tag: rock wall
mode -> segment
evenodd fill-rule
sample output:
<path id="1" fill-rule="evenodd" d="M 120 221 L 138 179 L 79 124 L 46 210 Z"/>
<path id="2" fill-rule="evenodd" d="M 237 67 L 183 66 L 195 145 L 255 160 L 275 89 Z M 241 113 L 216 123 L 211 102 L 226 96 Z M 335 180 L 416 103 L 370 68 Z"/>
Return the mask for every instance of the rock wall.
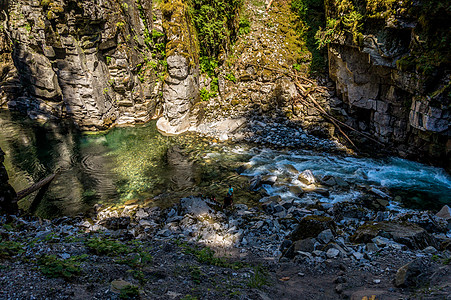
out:
<path id="1" fill-rule="evenodd" d="M 17 203 L 15 200 L 16 194 L 14 190 L 8 182 L 9 177 L 3 164 L 4 158 L 5 153 L 0 149 L 0 213 L 4 212 L 9 213 L 13 213 L 18 210 Z"/>
<path id="2" fill-rule="evenodd" d="M 418 45 L 417 43 L 433 42 L 433 37 L 425 28 L 427 22 L 424 18 L 434 20 L 444 18 L 443 12 L 425 12 L 428 1 L 423 1 L 413 4 L 408 1 L 405 7 L 388 7 L 395 12 L 387 11 L 390 15 L 384 19 L 369 18 L 370 12 L 368 6 L 361 22 L 361 32 L 354 33 L 358 38 L 357 42 L 349 35 L 344 34 L 339 38 L 333 39 L 328 49 L 330 78 L 335 82 L 338 99 L 333 102 L 335 111 L 351 125 L 374 136 L 391 150 L 404 157 L 434 163 L 446 168 L 451 168 L 451 142 L 450 81 L 451 77 L 449 51 L 440 49 L 441 45 Z M 331 4 L 328 8 L 329 19 L 337 18 L 336 8 Z M 435 27 L 435 32 L 446 31 L 449 25 L 443 27 Z M 432 54 L 440 56 L 434 60 L 430 58 Z M 412 63 L 406 67 L 406 61 Z"/>
<path id="3" fill-rule="evenodd" d="M 158 14 L 152 14 L 152 1 L 112 0 L 105 1 L 41 0 L 21 0 L 17 1 L 6 1 L 2 7 L 3 35 L 0 40 L 2 58 L 1 103 L 12 109 L 25 111 L 30 117 L 44 119 L 66 117 L 70 118 L 83 129 L 91 130 L 107 128 L 113 124 L 121 124 L 144 122 L 157 115 L 161 106 L 159 94 L 163 83 L 156 80 L 156 75 L 162 67 L 158 65 L 158 54 L 154 46 L 158 43 L 163 43 L 164 37 Z M 15 67 L 6 59 L 10 55 Z"/>
<path id="4" fill-rule="evenodd" d="M 188 130 L 191 126 L 191 122 L 195 117 L 192 110 L 199 97 L 199 47 L 196 32 L 190 19 L 188 6 L 179 0 L 170 0 L 164 4 L 162 8 L 163 16 L 163 24 L 168 40 L 166 47 L 168 73 L 165 78 L 163 88 L 163 96 L 164 102 L 163 117 L 158 120 L 157 124 L 157 128 L 165 134 L 178 134 Z"/>

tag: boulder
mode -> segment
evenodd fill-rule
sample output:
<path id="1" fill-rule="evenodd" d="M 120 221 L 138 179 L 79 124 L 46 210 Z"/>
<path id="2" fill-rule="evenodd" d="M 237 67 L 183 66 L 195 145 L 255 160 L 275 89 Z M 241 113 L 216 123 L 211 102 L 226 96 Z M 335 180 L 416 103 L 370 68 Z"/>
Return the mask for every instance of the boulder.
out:
<path id="1" fill-rule="evenodd" d="M 300 182 L 306 185 L 316 184 L 317 181 L 311 170 L 305 170 L 299 174 L 298 179 Z"/>
<path id="2" fill-rule="evenodd" d="M 200 198 L 191 197 L 189 198 L 184 198 L 180 200 L 181 210 L 181 211 L 183 215 L 188 214 L 192 216 L 197 216 L 205 214 L 208 214 L 213 212 L 213 210 L 204 200 Z"/>
<path id="3" fill-rule="evenodd" d="M 334 224 L 331 218 L 329 217 L 313 215 L 309 215 L 300 220 L 299 224 L 297 226 L 290 235 L 290 240 L 295 241 L 300 240 L 308 238 L 316 237 L 325 230 L 329 229 L 334 230 Z"/>
<path id="4" fill-rule="evenodd" d="M 429 246 L 433 246 L 438 249 L 438 243 L 436 238 L 426 232 L 426 230 L 414 224 L 408 223 L 384 222 L 377 223 L 367 222 L 356 230 L 355 234 L 351 237 L 352 241 L 359 243 L 370 243 L 377 236 L 382 236 L 391 239 L 412 249 L 423 249 Z"/>
<path id="5" fill-rule="evenodd" d="M 292 243 L 288 248 L 283 255 L 284 256 L 288 258 L 294 258 L 298 253 L 299 252 L 305 252 L 309 253 L 314 251 L 314 247 L 315 239 L 311 238 L 306 238 L 308 239 L 299 240 Z"/>
<path id="6" fill-rule="evenodd" d="M 423 280 L 424 282 L 425 272 L 428 269 L 424 262 L 420 259 L 417 259 L 399 268 L 395 276 L 394 283 L 396 287 L 414 287 L 419 285 Z"/>
<path id="7" fill-rule="evenodd" d="M 250 186 L 249 189 L 253 191 L 255 191 L 259 189 L 261 187 L 262 183 L 262 177 L 259 175 L 255 175 L 249 182 Z"/>
<path id="8" fill-rule="evenodd" d="M 304 191 L 301 187 L 297 186 L 290 186 L 289 189 L 289 191 L 297 197 L 301 197 L 303 196 L 305 192 Z"/>

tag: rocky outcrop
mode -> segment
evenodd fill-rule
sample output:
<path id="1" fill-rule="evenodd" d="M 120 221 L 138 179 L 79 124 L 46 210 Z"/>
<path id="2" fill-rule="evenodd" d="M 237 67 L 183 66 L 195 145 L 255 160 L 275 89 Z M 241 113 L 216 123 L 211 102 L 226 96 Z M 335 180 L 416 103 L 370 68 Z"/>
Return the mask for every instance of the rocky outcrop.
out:
<path id="1" fill-rule="evenodd" d="M 154 44 L 163 42 L 161 22 L 157 17 L 153 21 L 152 6 L 147 2 L 125 0 L 121 2 L 111 1 L 29 0 L 13 1 L 2 7 L 4 27 L 3 25 L 2 47 L 3 54 L 9 51 L 15 68 L 4 69 L 1 83 L 2 95 L 2 104 L 6 102 L 9 108 L 24 111 L 32 118 L 69 117 L 83 129 L 89 130 L 106 128 L 114 124 L 144 122 L 157 115 L 159 105 L 158 92 L 162 85 L 155 80 L 155 75 L 160 67 L 156 62 L 158 58 Z M 10 50 L 5 46 L 11 42 Z"/>
<path id="2" fill-rule="evenodd" d="M 4 158 L 4 153 L 0 148 L 0 212 L 13 213 L 18 210 L 17 203 L 15 199 L 16 193 L 8 182 L 9 177 L 3 164 Z"/>
<path id="3" fill-rule="evenodd" d="M 337 25 L 333 30 L 336 34 L 328 48 L 330 78 L 335 82 L 338 99 L 331 102 L 334 110 L 356 128 L 368 132 L 403 157 L 426 160 L 450 168 L 451 118 L 449 94 L 450 84 L 449 46 L 443 46 L 447 39 L 442 39 L 449 31 L 449 25 L 437 24 L 449 18 L 449 10 L 439 8 L 441 4 L 431 4 L 427 1 L 383 3 L 372 8 L 370 3 L 365 8 L 354 2 L 341 15 L 359 17 L 354 28 L 343 29 L 347 26 L 338 13 L 341 8 L 329 1 L 325 8 L 329 19 L 345 27 L 341 28 Z"/>
<path id="4" fill-rule="evenodd" d="M 166 134 L 178 134 L 188 130 L 191 125 L 192 109 L 198 99 L 199 81 L 198 57 L 199 49 L 196 32 L 189 17 L 188 9 L 187 5 L 178 0 L 171 0 L 162 7 L 163 17 L 163 25 L 167 35 L 168 41 L 166 49 L 167 53 L 167 61 L 168 73 L 165 78 L 163 88 L 164 109 L 163 117 L 158 120 L 157 127 L 160 131 Z"/>

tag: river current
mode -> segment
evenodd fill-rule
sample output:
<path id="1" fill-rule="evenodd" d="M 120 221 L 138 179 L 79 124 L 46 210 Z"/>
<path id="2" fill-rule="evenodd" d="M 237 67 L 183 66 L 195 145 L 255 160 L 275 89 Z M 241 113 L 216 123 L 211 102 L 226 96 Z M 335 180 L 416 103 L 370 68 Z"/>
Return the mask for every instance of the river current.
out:
<path id="1" fill-rule="evenodd" d="M 7 111 L 0 111 L 0 146 L 6 154 L 5 163 L 10 179 L 10 183 L 18 192 L 59 169 L 58 175 L 52 183 L 38 209 L 37 214 L 46 217 L 75 214 L 88 211 L 96 204 L 111 205 L 129 202 L 145 202 L 150 205 L 166 206 L 175 203 L 180 197 L 195 195 L 215 196 L 220 201 L 227 190 L 228 183 L 235 187 L 235 202 L 256 205 L 261 197 L 261 193 L 249 191 L 249 179 L 258 175 L 277 175 L 276 185 L 263 185 L 266 195 L 278 195 L 287 200 L 309 203 L 319 200 L 326 202 L 336 202 L 357 199 L 370 187 L 389 192 L 391 196 L 390 209 L 422 209 L 437 210 L 445 204 L 451 204 L 451 177 L 442 169 L 398 158 L 389 157 L 383 159 L 365 158 L 313 150 L 276 150 L 248 144 L 221 143 L 192 134 L 187 134 L 176 137 L 166 137 L 158 134 L 154 122 L 133 127 L 115 128 L 103 133 L 82 133 L 69 123 L 55 122 L 40 123 Z M 294 186 L 308 188 L 297 179 L 298 173 L 310 169 L 317 179 L 329 175 L 347 182 L 347 189 L 332 190 L 328 197 L 314 192 L 298 197 L 292 192 Z M 19 203 L 22 208 L 26 208 L 35 195 L 30 195 Z M 235 170 L 244 164 L 249 167 L 239 176 Z"/>

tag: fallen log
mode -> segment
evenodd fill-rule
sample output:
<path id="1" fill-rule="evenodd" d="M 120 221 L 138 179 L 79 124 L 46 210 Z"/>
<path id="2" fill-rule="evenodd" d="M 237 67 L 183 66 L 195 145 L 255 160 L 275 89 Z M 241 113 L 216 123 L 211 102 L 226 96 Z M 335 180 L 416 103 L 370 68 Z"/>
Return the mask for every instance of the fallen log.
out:
<path id="1" fill-rule="evenodd" d="M 54 179 L 58 172 L 55 172 L 55 173 L 48 176 L 40 181 L 21 191 L 17 192 L 16 200 L 18 201 L 18 200 L 22 199 L 32 193 L 38 190 L 47 185 Z"/>

